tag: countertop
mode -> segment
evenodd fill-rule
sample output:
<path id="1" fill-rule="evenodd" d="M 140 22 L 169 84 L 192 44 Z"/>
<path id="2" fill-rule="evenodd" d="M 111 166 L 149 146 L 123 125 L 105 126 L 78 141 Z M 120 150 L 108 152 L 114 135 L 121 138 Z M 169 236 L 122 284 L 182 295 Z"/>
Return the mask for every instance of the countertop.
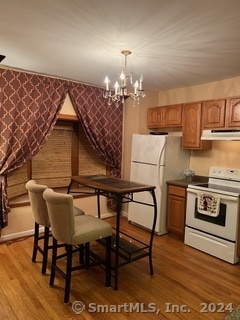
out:
<path id="1" fill-rule="evenodd" d="M 187 188 L 188 185 L 191 185 L 201 183 L 208 182 L 208 177 L 202 176 L 197 176 L 197 175 L 191 178 L 193 179 L 190 181 L 184 180 L 186 179 L 174 180 L 169 180 L 165 182 L 169 185 L 174 185 Z"/>

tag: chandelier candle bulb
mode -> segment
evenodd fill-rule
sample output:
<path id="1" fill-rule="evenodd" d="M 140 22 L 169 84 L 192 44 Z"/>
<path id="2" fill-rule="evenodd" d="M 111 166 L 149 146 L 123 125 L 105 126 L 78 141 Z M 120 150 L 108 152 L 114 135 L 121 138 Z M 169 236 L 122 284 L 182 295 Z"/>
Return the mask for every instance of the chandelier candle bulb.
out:
<path id="1" fill-rule="evenodd" d="M 124 83 L 125 77 L 123 70 L 120 75 L 121 83 L 121 87 L 124 87 Z"/>
<path id="2" fill-rule="evenodd" d="M 116 80 L 115 87 L 115 95 L 118 94 L 119 85 L 117 81 Z"/>
<path id="3" fill-rule="evenodd" d="M 138 81 L 136 81 L 134 85 L 134 94 L 137 94 L 137 90 L 139 85 L 138 86 Z"/>
<path id="4" fill-rule="evenodd" d="M 139 90 L 142 90 L 143 79 L 143 75 L 141 73 L 140 78 L 140 83 Z"/>
<path id="5" fill-rule="evenodd" d="M 109 91 L 109 80 L 107 76 L 105 78 L 106 90 Z"/>

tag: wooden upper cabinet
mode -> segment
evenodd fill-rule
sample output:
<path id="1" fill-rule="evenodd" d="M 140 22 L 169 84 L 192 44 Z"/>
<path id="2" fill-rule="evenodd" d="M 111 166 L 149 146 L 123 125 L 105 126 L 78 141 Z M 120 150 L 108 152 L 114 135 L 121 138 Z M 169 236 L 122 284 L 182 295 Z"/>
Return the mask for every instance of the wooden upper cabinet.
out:
<path id="1" fill-rule="evenodd" d="M 175 104 L 177 105 L 172 105 L 164 107 L 164 123 L 165 127 L 181 127 L 182 125 L 182 104 Z"/>
<path id="2" fill-rule="evenodd" d="M 153 108 L 148 108 L 147 113 L 147 127 L 150 128 L 158 128 L 162 127 L 163 119 L 163 111 L 161 107 L 151 107 Z"/>
<path id="3" fill-rule="evenodd" d="M 238 98 L 231 98 L 230 97 L 228 107 L 229 105 L 229 111 L 227 121 L 227 127 L 231 128 L 240 127 L 240 97 L 236 97 Z"/>
<path id="4" fill-rule="evenodd" d="M 201 140 L 202 128 L 201 118 L 202 112 L 202 103 L 200 102 L 196 102 L 192 103 L 188 103 L 183 105 L 182 134 L 182 147 L 183 149 L 187 149 L 206 150 L 211 149 L 212 144 L 211 141 L 205 141 Z"/>
<path id="5" fill-rule="evenodd" d="M 226 102 L 225 98 L 220 100 L 215 100 L 205 101 L 203 102 L 202 119 L 202 129 L 206 129 L 223 128 L 225 127 L 226 117 Z"/>
<path id="6" fill-rule="evenodd" d="M 232 97 L 232 98 L 216 100 L 206 101 L 203 103 L 202 122 L 202 129 L 223 129 L 240 128 L 240 97 Z"/>
<path id="7" fill-rule="evenodd" d="M 204 101 L 200 102 L 194 102 L 183 104 L 170 105 L 159 107 L 148 108 L 147 117 L 147 127 L 155 129 L 166 128 L 173 128 L 182 127 L 182 149 L 208 150 L 212 148 L 212 142 L 207 140 L 201 140 L 202 130 L 205 129 L 240 129 L 240 96 L 234 97 Z"/>
<path id="8" fill-rule="evenodd" d="M 149 128 L 153 128 L 174 127 L 181 127 L 182 125 L 182 104 L 175 104 L 177 105 L 173 105 L 158 107 L 148 108 L 147 117 L 147 127 Z"/>

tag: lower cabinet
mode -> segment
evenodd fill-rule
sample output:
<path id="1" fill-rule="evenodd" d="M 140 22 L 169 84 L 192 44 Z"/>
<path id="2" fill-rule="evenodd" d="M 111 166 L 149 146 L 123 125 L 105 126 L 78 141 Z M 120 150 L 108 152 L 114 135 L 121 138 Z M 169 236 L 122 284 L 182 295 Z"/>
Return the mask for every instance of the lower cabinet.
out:
<path id="1" fill-rule="evenodd" d="M 168 185 L 168 190 L 167 211 L 167 228 L 168 230 L 181 235 L 184 235 L 185 226 L 186 206 L 186 187 L 181 187 L 172 185 Z"/>

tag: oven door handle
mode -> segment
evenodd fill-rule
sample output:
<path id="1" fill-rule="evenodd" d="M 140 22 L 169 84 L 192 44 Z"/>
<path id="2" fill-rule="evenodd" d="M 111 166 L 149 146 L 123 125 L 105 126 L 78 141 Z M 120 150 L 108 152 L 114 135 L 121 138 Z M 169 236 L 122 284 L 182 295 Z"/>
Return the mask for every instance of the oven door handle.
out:
<path id="1" fill-rule="evenodd" d="M 220 196 L 220 200 L 227 200 L 237 202 L 240 200 L 238 199 L 240 198 L 231 196 L 219 194 L 216 193 L 216 195 Z M 197 197 L 198 193 L 198 192 L 195 191 L 197 190 L 194 190 L 187 188 L 187 192 L 190 193 L 192 193 L 196 195 Z M 199 190 L 199 192 L 205 192 L 200 190 Z M 214 194 L 213 192 L 209 192 L 209 193 Z"/>

